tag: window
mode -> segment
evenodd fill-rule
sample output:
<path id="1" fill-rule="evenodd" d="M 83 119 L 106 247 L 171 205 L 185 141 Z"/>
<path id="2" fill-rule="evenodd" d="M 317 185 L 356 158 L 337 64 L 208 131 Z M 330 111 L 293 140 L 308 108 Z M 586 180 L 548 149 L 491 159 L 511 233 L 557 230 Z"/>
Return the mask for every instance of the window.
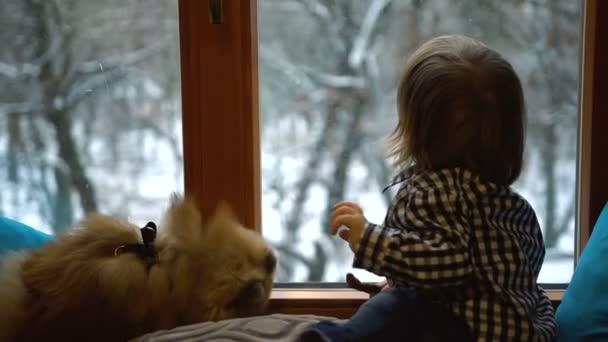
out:
<path id="1" fill-rule="evenodd" d="M 151 219 L 157 219 L 166 205 L 170 192 L 183 190 L 181 104 L 177 1 L 131 1 L 7 0 L 0 3 L 0 35 L 5 43 L 0 55 L 0 159 L 0 214 L 22 221 L 45 232 L 56 233 L 67 228 L 85 212 L 98 211 L 124 216 L 142 224 Z"/>
<path id="2" fill-rule="evenodd" d="M 265 234 L 280 252 L 279 282 L 343 282 L 346 272 L 353 272 L 368 280 L 376 280 L 375 275 L 351 269 L 352 255 L 346 243 L 327 234 L 329 212 L 336 202 L 346 199 L 354 200 L 360 204 L 370 222 L 381 223 L 392 194 L 381 192 L 394 174 L 382 150 L 382 138 L 390 133 L 396 122 L 396 90 L 404 57 L 424 41 L 438 35 L 460 33 L 480 39 L 499 51 L 513 64 L 523 83 L 528 113 L 526 165 L 522 176 L 514 186 L 535 208 L 544 233 L 547 255 L 538 281 L 545 283 L 568 283 L 574 264 L 577 157 L 578 128 L 580 47 L 583 3 L 566 0 L 546 2 L 532 1 L 480 2 L 472 0 L 444 1 L 302 1 L 258 0 L 262 200 L 262 220 Z"/>
<path id="3" fill-rule="evenodd" d="M 258 37 L 264 34 L 257 19 L 264 20 L 262 9 L 258 14 L 257 7 L 263 0 L 248 4 L 224 2 L 224 28 L 197 19 L 208 17 L 209 11 L 207 4 L 194 1 L 180 1 L 184 111 L 200 114 L 198 119 L 185 124 L 185 148 L 195 150 L 194 143 L 198 143 L 201 149 L 221 145 L 222 153 L 207 152 L 200 160 L 186 158 L 186 187 L 200 198 L 204 210 L 211 210 L 216 199 L 229 197 L 245 223 L 258 227 L 261 222 L 260 211 L 261 196 L 259 166 L 262 154 L 259 140 L 258 73 L 265 73 L 263 63 L 258 71 Z M 581 16 L 584 26 L 584 35 L 577 33 L 575 53 L 579 53 L 584 38 L 583 55 L 580 59 L 582 72 L 580 104 L 580 144 L 577 173 L 579 186 L 576 207 L 579 225 L 576 256 L 584 246 L 592 225 L 608 196 L 608 185 L 601 176 L 608 171 L 608 166 L 597 147 L 606 144 L 606 135 L 601 133 L 608 125 L 608 120 L 599 114 L 606 110 L 604 104 L 597 99 L 606 89 L 608 77 L 605 66 L 599 63 L 606 51 L 606 44 L 598 44 L 606 38 L 601 33 L 605 21 L 599 20 L 606 13 L 598 8 L 604 5 L 597 1 L 585 1 Z M 333 314 L 344 317 L 365 297 L 352 291 L 325 291 L 320 289 L 286 290 L 276 289 L 272 309 L 284 312 Z M 283 9 L 291 10 L 300 6 L 300 2 L 286 1 L 279 4 Z M 279 26 L 281 31 L 285 26 L 295 24 L 296 18 Z M 209 38 L 215 42 L 201 46 L 200 41 L 209 42 Z M 204 169 L 198 164 L 208 161 Z M 577 145 L 576 140 L 572 137 L 571 145 Z M 554 299 L 560 292 L 551 292 Z M 199 100 L 205 97 L 209 100 L 205 103 Z M 276 229 L 264 226 L 264 231 Z M 259 101 L 265 101 L 263 93 Z M 260 62 L 263 53 L 259 51 Z M 220 80 L 217 75 L 225 75 Z"/>

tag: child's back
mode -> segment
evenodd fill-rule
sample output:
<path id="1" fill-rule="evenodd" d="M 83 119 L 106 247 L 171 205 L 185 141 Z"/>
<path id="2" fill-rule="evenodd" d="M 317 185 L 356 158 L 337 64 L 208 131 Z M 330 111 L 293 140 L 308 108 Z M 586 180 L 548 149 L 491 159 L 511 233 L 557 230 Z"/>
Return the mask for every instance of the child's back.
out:
<path id="1" fill-rule="evenodd" d="M 413 287 L 428 300 L 441 302 L 457 316 L 465 318 L 474 336 L 481 341 L 508 340 L 550 339 L 555 328 L 553 307 L 545 293 L 536 283 L 544 257 L 544 246 L 540 228 L 535 213 L 527 201 L 508 187 L 485 181 L 468 169 L 448 168 L 435 171 L 406 171 L 401 175 L 403 183 L 393 202 L 382 227 L 372 225 L 370 232 L 362 239 L 360 253 L 356 255 L 355 264 L 376 273 L 390 276 L 396 286 Z M 372 255 L 387 241 L 395 241 L 394 236 L 399 236 L 400 244 L 384 249 L 388 252 L 384 256 Z"/>

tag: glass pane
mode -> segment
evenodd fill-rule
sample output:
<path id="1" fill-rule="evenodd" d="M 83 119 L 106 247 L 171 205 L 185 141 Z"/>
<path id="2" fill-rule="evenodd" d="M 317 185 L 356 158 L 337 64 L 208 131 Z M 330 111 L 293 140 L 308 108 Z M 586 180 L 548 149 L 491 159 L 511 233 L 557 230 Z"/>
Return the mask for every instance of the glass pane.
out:
<path id="1" fill-rule="evenodd" d="M 386 162 L 382 142 L 396 122 L 395 91 L 404 57 L 424 41 L 438 35 L 460 33 L 481 39 L 502 53 L 514 66 L 524 84 L 528 110 L 527 163 L 523 175 L 515 186 L 532 204 L 538 214 L 546 242 L 547 258 L 539 280 L 544 283 L 564 283 L 569 281 L 573 267 L 576 195 L 577 115 L 581 34 L 581 2 L 566 0 L 545 1 L 527 0 L 490 1 L 467 0 L 391 1 L 259 0 L 259 33 L 262 155 L 263 225 L 265 234 L 281 253 L 278 282 L 342 282 L 346 272 L 351 271 L 352 254 L 343 241 L 326 234 L 328 214 L 331 206 L 342 199 L 354 200 L 361 204 L 369 221 L 381 223 L 392 194 L 381 193 L 394 172 Z M 379 279 L 370 274 L 357 271 L 366 281 Z"/>
<path id="2" fill-rule="evenodd" d="M 0 195 L 0 214 L 21 221 L 43 231 L 56 233 L 67 228 L 90 210 L 127 217 L 140 224 L 152 219 L 156 220 L 166 205 L 170 192 L 183 190 L 183 182 L 177 0 L 106 0 L 5 0 L 0 3 L 0 41 L 4 42 L 0 55 Z"/>

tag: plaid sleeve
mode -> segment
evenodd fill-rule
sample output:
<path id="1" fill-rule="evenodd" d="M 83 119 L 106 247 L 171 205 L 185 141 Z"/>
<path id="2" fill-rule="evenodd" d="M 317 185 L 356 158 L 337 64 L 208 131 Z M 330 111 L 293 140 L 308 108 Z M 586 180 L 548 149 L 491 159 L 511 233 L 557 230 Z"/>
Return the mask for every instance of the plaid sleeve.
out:
<path id="1" fill-rule="evenodd" d="M 366 269 L 372 272 L 392 279 L 396 282 L 415 287 L 430 288 L 459 285 L 472 273 L 468 250 L 469 238 L 464 217 L 458 210 L 459 193 L 451 185 L 455 183 L 442 177 L 435 175 L 419 181 L 408 190 L 408 194 L 396 203 L 392 222 L 396 227 L 389 227 L 368 223 L 355 254 L 354 267 Z"/>

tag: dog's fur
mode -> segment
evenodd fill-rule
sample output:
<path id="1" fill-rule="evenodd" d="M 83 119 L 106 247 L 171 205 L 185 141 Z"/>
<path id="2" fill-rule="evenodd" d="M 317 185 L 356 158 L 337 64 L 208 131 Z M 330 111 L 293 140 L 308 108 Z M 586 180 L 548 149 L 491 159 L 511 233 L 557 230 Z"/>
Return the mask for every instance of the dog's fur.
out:
<path id="1" fill-rule="evenodd" d="M 6 258 L 0 274 L 0 341 L 53 341 L 58 340 L 117 341 L 129 339 L 148 332 L 191 323 L 260 314 L 267 303 L 273 280 L 276 260 L 273 252 L 257 232 L 242 227 L 226 204 L 220 204 L 210 219 L 205 224 L 193 201 L 175 196 L 159 228 L 158 236 L 154 244 L 158 254 L 158 262 L 149 268 L 138 255 L 132 253 L 114 254 L 115 249 L 122 245 L 142 242 L 139 227 L 121 219 L 96 214 L 88 216 L 73 229 L 53 242 L 35 251 Z"/>

